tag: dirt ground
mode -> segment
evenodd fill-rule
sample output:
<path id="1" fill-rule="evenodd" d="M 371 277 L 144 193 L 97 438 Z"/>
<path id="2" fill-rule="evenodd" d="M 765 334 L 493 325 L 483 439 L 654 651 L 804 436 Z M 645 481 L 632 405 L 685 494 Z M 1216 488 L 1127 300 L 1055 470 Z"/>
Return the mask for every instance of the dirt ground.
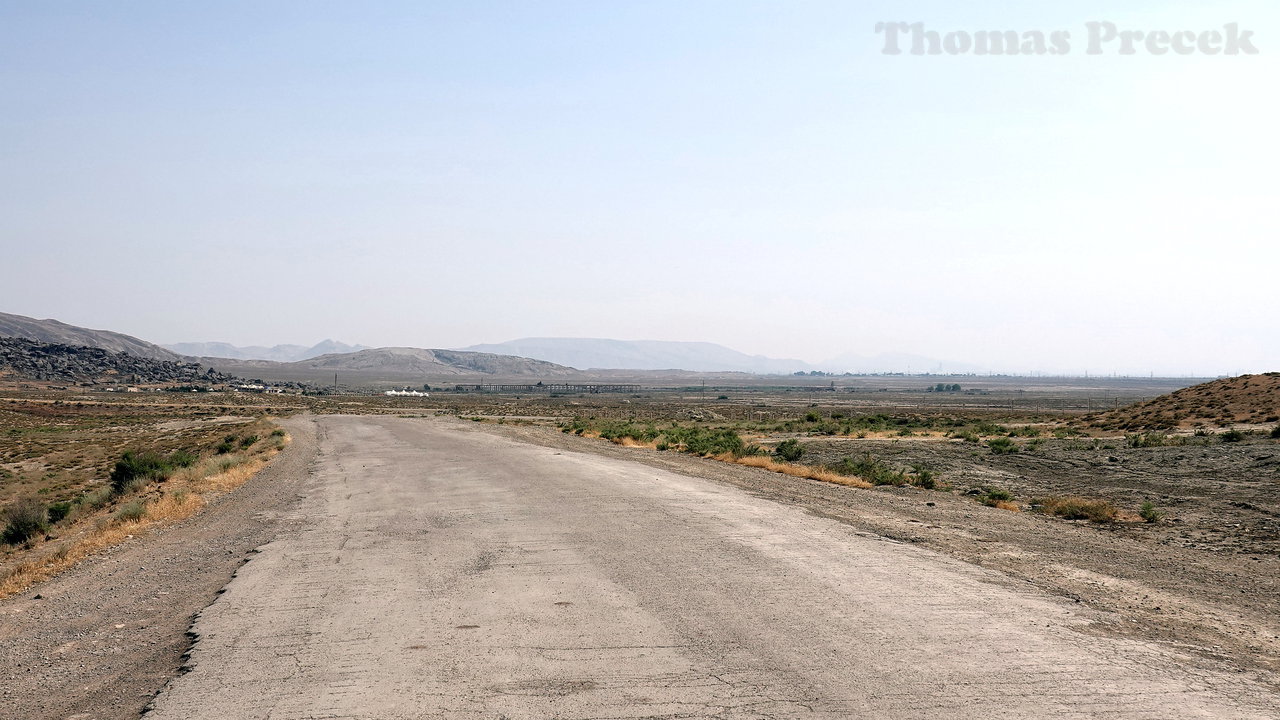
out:
<path id="1" fill-rule="evenodd" d="M 298 499 L 298 491 L 314 452 L 315 442 L 306 425 L 289 425 L 294 443 L 258 476 L 182 523 L 140 536 L 92 557 L 71 570 L 20 595 L 0 602 L 0 717 L 30 720 L 123 720 L 137 717 L 158 690 L 179 671 L 191 643 L 187 633 L 195 615 L 208 605 L 255 549 L 275 536 L 279 519 Z"/>
<path id="2" fill-rule="evenodd" d="M 1256 511 L 1230 506 L 1230 499 L 1203 504 L 1199 515 L 1173 502 L 1176 513 L 1167 525 L 1138 523 L 1102 525 L 987 507 L 960 492 L 930 491 L 911 487 L 849 488 L 681 454 L 621 446 L 602 440 L 567 435 L 549 427 L 485 424 L 486 429 L 548 446 L 622 457 L 683 473 L 731 483 L 771 499 L 803 506 L 811 512 L 843 521 L 870 533 L 927 547 L 1006 574 L 1103 611 L 1109 620 L 1098 629 L 1159 642 L 1214 663 L 1253 673 L 1280 689 L 1280 556 L 1272 551 L 1241 552 L 1230 550 L 1230 544 L 1197 539 L 1214 537 L 1212 516 L 1224 507 L 1268 517 Z M 959 484 L 999 477 L 1011 488 L 1031 487 L 1039 466 L 1055 468 L 1045 483 L 1079 490 L 1091 457 L 1078 459 L 1079 465 L 1038 456 L 970 456 L 971 449 L 957 443 L 850 440 L 875 445 L 886 459 L 910 460 L 915 453 L 941 465 L 943 481 Z M 1115 464 L 1103 457 L 1109 471 L 1092 490 L 1102 491 L 1104 483 L 1116 483 L 1115 493 L 1147 496 L 1139 478 L 1127 476 L 1125 469 L 1142 467 L 1134 452 L 1108 451 L 1122 460 Z M 1231 447 L 1226 453 L 1246 468 L 1254 454 L 1273 446 Z M 1199 486 L 1166 479 L 1170 498 L 1200 492 Z M 1221 446 L 1211 448 L 1190 468 L 1211 466 Z M 1173 458 L 1148 450 L 1147 471 L 1155 475 L 1161 458 Z M 1211 475 L 1228 488 L 1228 496 L 1239 484 Z M 1249 496 L 1260 500 L 1266 486 Z M 1007 480 L 1022 477 L 1022 486 Z M 1159 448 L 1187 452 L 1189 448 Z"/>
<path id="3" fill-rule="evenodd" d="M 922 403 L 955 401 L 898 393 L 852 392 L 845 397 L 752 392 L 746 395 L 679 392 L 643 397 L 514 398 L 461 396 L 403 399 L 350 396 L 321 398 L 199 397 L 110 398 L 26 393 L 9 401 L 48 408 L 8 415 L 11 448 L 59 453 L 57 419 L 42 418 L 67 400 L 123 404 L 103 415 L 146 416 L 144 425 L 175 436 L 220 417 L 288 414 L 301 411 L 414 415 L 484 415 L 504 421 L 476 423 L 477 428 L 548 446 L 609 455 L 731 484 L 891 540 L 913 543 L 989 568 L 1100 610 L 1109 620 L 1096 629 L 1160 642 L 1216 667 L 1229 666 L 1275 686 L 1280 664 L 1280 442 L 1255 433 L 1237 444 L 1192 437 L 1183 446 L 1132 448 L 1120 437 L 1018 439 L 1019 453 L 995 456 L 985 444 L 932 437 L 834 437 L 796 433 L 807 450 L 803 462 L 820 463 L 869 453 L 897 468 L 921 463 L 936 471 L 943 490 L 894 487 L 855 489 L 674 453 L 561 434 L 556 421 L 577 416 L 679 420 L 728 426 L 788 422 L 809 412 L 929 411 Z M 21 596 L 0 603 L 0 703 L 24 718 L 131 718 L 181 665 L 190 618 L 212 599 L 251 550 L 273 535 L 275 519 L 298 499 L 290 480 L 304 477 L 311 446 L 294 432 L 295 444 L 256 479 L 188 521 L 145 538 L 134 539 Z M 1009 490 L 1023 508 L 1044 495 L 1077 495 L 1105 499 L 1130 513 L 1149 500 L 1165 515 L 1158 523 L 1129 522 L 1101 525 L 982 506 L 965 491 L 986 486 Z M 999 398 L 981 407 L 948 408 L 990 422 L 1049 421 L 1070 417 L 1102 402 L 1055 388 L 1010 411 Z M 80 428 L 88 439 L 130 436 L 137 428 L 103 419 L 100 427 Z M 15 463 L 8 480 L 54 485 L 64 481 Z M 81 462 L 63 470 L 100 478 L 103 467 Z M 130 403 L 161 404 L 165 409 L 133 412 Z M 112 438 L 103 451 L 118 452 Z"/>
<path id="4" fill-rule="evenodd" d="M 1010 491 L 1023 505 L 1044 496 L 1080 496 L 1108 500 L 1121 509 L 1134 512 L 1145 502 L 1152 502 L 1164 517 L 1156 524 L 1122 524 L 1108 529 L 1155 543 L 1229 555 L 1280 557 L 1280 441 L 1255 436 L 1234 444 L 1215 440 L 1175 447 L 1130 448 L 1121 437 L 1093 442 L 1074 439 L 1045 439 L 1033 450 L 998 456 L 982 445 L 949 440 L 897 439 L 806 439 L 806 462 L 822 463 L 867 453 L 902 468 L 921 463 L 937 471 L 941 481 L 962 491 L 992 486 Z"/>

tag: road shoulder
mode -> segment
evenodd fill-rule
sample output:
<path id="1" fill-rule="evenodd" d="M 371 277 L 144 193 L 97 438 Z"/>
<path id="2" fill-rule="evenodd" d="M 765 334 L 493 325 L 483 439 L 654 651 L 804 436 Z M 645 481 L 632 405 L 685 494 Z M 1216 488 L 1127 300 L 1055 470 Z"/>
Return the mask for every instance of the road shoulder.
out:
<path id="1" fill-rule="evenodd" d="M 188 633 L 193 617 L 213 600 L 247 558 L 279 533 L 285 512 L 296 503 L 317 449 L 315 422 L 301 417 L 283 421 L 292 436 L 292 444 L 245 485 L 213 502 L 198 515 L 108 549 L 64 573 L 0 604 L 0 701 L 14 717 L 110 720 L 138 717 L 152 697 L 180 671 L 191 640 Z"/>

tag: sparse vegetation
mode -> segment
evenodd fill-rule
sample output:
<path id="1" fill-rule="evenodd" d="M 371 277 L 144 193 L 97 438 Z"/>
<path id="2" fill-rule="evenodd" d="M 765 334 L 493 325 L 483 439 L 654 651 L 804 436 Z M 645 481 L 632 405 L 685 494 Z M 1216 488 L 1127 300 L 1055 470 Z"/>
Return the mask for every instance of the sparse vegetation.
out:
<path id="1" fill-rule="evenodd" d="M 1146 523 L 1157 523 L 1162 519 L 1163 515 L 1151 501 L 1146 501 L 1140 506 L 1139 515 Z"/>
<path id="2" fill-rule="evenodd" d="M 773 451 L 774 456 L 779 458 L 787 462 L 795 462 L 801 459 L 804 454 L 804 448 L 796 439 L 788 439 L 781 442 Z"/>
<path id="3" fill-rule="evenodd" d="M 907 473 L 895 469 L 868 453 L 857 459 L 846 457 L 835 463 L 828 465 L 827 468 L 841 475 L 860 477 L 875 486 L 901 486 L 909 484 Z"/>
<path id="4" fill-rule="evenodd" d="M 1067 497 L 1049 497 L 1036 499 L 1033 503 L 1033 508 L 1039 512 L 1052 515 L 1070 520 L 1087 520 L 1097 523 L 1109 523 L 1115 521 L 1118 515 L 1118 509 L 1108 501 L 1097 499 L 1071 496 Z"/>
<path id="5" fill-rule="evenodd" d="M 116 494 L 123 494 L 134 491 L 149 482 L 162 481 L 168 478 L 177 468 L 191 466 L 196 460 L 196 456 L 186 452 L 180 452 L 165 458 L 154 452 L 135 453 L 128 450 L 116 464 L 110 476 L 111 487 Z"/>
<path id="6" fill-rule="evenodd" d="M 993 454 L 1000 455 L 1018 453 L 1018 446 L 1014 441 L 1007 437 L 996 437 L 987 441 L 988 446 Z"/>
<path id="7" fill-rule="evenodd" d="M 1234 443 L 1243 441 L 1246 437 L 1245 433 L 1239 430 L 1233 429 L 1222 433 L 1220 437 L 1224 443 Z"/>
<path id="8" fill-rule="evenodd" d="M 1169 444 L 1169 435 L 1165 433 L 1152 431 L 1147 433 L 1131 434 L 1126 436 L 1126 440 L 1130 448 L 1145 448 L 1162 447 Z"/>
<path id="9" fill-rule="evenodd" d="M 977 491 L 978 500 L 984 505 L 1001 509 L 1015 511 L 1021 510 L 1014 500 L 1013 494 L 1005 489 L 992 487 L 986 487 Z"/>
<path id="10" fill-rule="evenodd" d="M 33 538 L 44 534 L 49 529 L 46 505 L 34 497 L 22 497 L 7 508 L 0 517 L 4 520 L 5 525 L 0 537 L 5 543 L 14 545 L 24 543 Z"/>
<path id="11" fill-rule="evenodd" d="M 135 522 L 141 520 L 145 514 L 147 505 L 145 501 L 141 500 L 134 500 L 125 504 L 118 509 L 113 516 L 113 521 L 118 523 L 123 522 Z"/>

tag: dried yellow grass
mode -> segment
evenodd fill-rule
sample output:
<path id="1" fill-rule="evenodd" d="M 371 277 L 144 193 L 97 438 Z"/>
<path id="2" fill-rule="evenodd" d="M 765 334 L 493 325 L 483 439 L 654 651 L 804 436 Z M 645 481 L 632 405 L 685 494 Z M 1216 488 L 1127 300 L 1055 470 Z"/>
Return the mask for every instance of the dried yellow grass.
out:
<path id="1" fill-rule="evenodd" d="M 201 510 L 212 497 L 238 488 L 265 466 L 280 450 L 272 446 L 262 454 L 249 458 L 234 458 L 235 466 L 221 469 L 227 462 L 226 456 L 216 456 L 176 472 L 165 484 L 165 491 L 158 497 L 146 502 L 145 511 L 140 519 L 122 521 L 102 518 L 82 536 L 67 543 L 47 555 L 16 564 L 0 580 L 0 599 L 16 594 L 69 568 L 90 555 L 140 534 L 157 525 L 168 525 L 192 516 Z M 286 446 L 290 440 L 287 435 L 282 440 Z"/>
<path id="2" fill-rule="evenodd" d="M 1022 507 L 1015 502 L 1002 500 L 997 502 L 992 506 L 1000 509 L 1015 512 L 1020 512 Z"/>
<path id="3" fill-rule="evenodd" d="M 871 484 L 860 478 L 852 476 L 846 476 L 824 468 L 800 464 L 780 462 L 766 456 L 752 456 L 736 457 L 728 454 L 715 457 L 719 460 L 767 470 L 781 474 L 851 487 L 862 488 L 871 488 Z"/>

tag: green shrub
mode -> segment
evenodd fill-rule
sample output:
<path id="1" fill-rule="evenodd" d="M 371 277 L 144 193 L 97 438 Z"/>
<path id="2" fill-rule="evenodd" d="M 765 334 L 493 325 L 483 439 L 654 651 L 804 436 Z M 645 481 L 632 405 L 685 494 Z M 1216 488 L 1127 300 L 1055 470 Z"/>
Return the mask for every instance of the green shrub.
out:
<path id="1" fill-rule="evenodd" d="M 876 486 L 901 486 L 910 483 L 906 473 L 896 470 L 867 452 L 860 459 L 856 459 L 846 457 L 835 463 L 825 466 L 830 470 L 842 475 L 859 477 Z"/>
<path id="2" fill-rule="evenodd" d="M 283 438 L 286 434 L 285 430 L 281 428 L 276 428 L 271 432 L 271 437 L 276 438 Z"/>
<path id="3" fill-rule="evenodd" d="M 796 439 L 788 439 L 783 441 L 774 449 L 773 454 L 777 457 L 788 462 L 796 462 L 804 455 L 805 451 L 803 446 Z"/>
<path id="4" fill-rule="evenodd" d="M 259 436 L 255 434 L 249 435 L 241 439 L 240 444 L 240 448 L 249 448 L 260 440 Z"/>
<path id="5" fill-rule="evenodd" d="M 1148 501 L 1143 503 L 1139 511 L 1140 516 L 1146 523 L 1155 523 L 1162 519 L 1163 515 L 1155 506 L 1152 502 Z"/>
<path id="6" fill-rule="evenodd" d="M 913 465 L 913 474 L 908 479 L 911 484 L 924 489 L 935 489 L 937 484 L 936 481 L 936 472 L 929 468 L 920 464 Z"/>
<path id="7" fill-rule="evenodd" d="M 1010 454 L 1018 452 L 1018 447 L 1016 443 L 1008 437 L 998 437 L 988 440 L 988 446 L 994 454 L 1000 455 L 1005 454 Z"/>
<path id="8" fill-rule="evenodd" d="M 30 539 L 44 534 L 48 528 L 47 510 L 44 504 L 34 497 L 24 497 L 17 500 L 0 514 L 5 522 L 5 526 L 0 538 L 5 543 L 15 545 L 25 543 Z"/>
<path id="9" fill-rule="evenodd" d="M 1001 488 L 984 488 L 978 499 L 985 505 L 994 507 L 1001 503 L 1013 502 L 1014 496 L 1008 491 Z"/>
<path id="10" fill-rule="evenodd" d="M 66 501 L 51 503 L 47 508 L 48 516 L 48 520 L 50 524 L 55 524 L 63 520 L 70 513 L 74 506 L 74 502 Z"/>
<path id="11" fill-rule="evenodd" d="M 684 451 L 692 454 L 705 456 L 710 455 L 729 454 L 741 457 L 745 450 L 745 444 L 739 435 L 732 430 L 695 427 L 677 427 L 663 431 L 669 444 L 681 446 Z"/>
<path id="12" fill-rule="evenodd" d="M 1222 433 L 1221 438 L 1224 443 L 1232 443 L 1239 442 L 1245 439 L 1246 435 L 1242 431 L 1233 429 L 1226 432 Z"/>
<path id="13" fill-rule="evenodd" d="M 141 483 L 166 479 L 173 471 L 173 466 L 168 460 L 153 452 L 135 453 L 131 451 L 125 453 L 115 466 L 110 476 L 111 487 L 117 495 L 138 487 L 139 480 Z"/>
<path id="14" fill-rule="evenodd" d="M 175 468 L 183 468 L 190 467 L 196 463 L 199 459 L 198 455 L 186 451 L 181 450 L 171 453 L 168 459 L 169 463 Z"/>

